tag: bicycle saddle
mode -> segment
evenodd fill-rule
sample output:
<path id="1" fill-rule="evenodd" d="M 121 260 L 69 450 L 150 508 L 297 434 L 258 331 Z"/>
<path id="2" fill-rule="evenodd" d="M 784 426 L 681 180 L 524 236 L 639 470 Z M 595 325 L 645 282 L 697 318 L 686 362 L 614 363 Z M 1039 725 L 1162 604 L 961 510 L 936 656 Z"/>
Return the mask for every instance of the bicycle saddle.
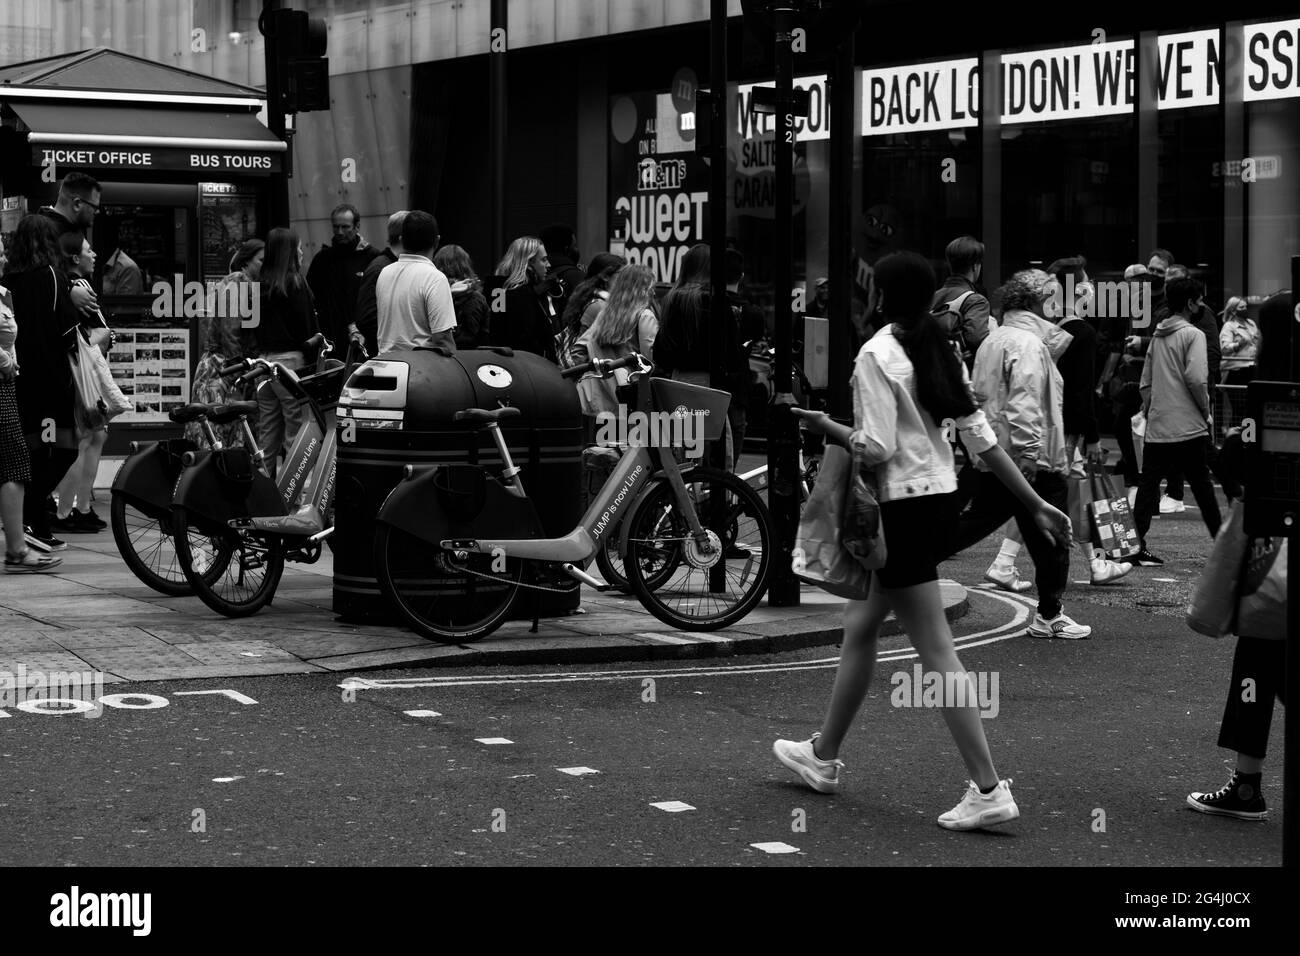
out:
<path id="1" fill-rule="evenodd" d="M 255 401 L 243 401 L 209 406 L 208 419 L 214 424 L 221 425 L 230 423 L 242 416 L 248 416 L 257 414 L 258 405 Z"/>
<path id="2" fill-rule="evenodd" d="M 185 424 L 203 417 L 208 417 L 216 406 L 200 403 L 189 403 L 169 411 L 169 419 L 175 423 Z"/>
<path id="3" fill-rule="evenodd" d="M 492 410 L 473 408 L 465 409 L 455 413 L 453 419 L 457 421 L 466 421 L 477 424 L 484 424 L 497 421 L 504 418 L 515 417 L 521 414 L 520 410 L 515 407 L 503 407 Z"/>

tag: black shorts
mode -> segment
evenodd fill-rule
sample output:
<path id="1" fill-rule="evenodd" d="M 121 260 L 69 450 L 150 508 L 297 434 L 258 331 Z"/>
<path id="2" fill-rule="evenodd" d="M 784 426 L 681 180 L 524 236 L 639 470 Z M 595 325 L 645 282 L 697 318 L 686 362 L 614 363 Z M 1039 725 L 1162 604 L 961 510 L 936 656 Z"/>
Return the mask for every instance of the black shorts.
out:
<path id="1" fill-rule="evenodd" d="M 884 502 L 881 506 L 881 517 L 887 553 L 885 566 L 875 572 L 881 585 L 888 589 L 900 589 L 938 580 L 938 564 L 954 552 L 960 512 L 958 493 L 952 492 L 938 495 L 927 495 Z"/>

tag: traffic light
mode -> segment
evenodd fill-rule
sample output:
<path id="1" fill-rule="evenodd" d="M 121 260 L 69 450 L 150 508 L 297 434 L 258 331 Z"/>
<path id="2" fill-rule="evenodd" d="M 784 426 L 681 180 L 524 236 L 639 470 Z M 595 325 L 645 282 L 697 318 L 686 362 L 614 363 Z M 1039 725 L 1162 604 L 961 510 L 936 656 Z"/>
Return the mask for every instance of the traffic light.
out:
<path id="1" fill-rule="evenodd" d="M 280 81 L 279 86 L 283 113 L 291 113 L 326 110 L 330 109 L 326 22 L 322 19 L 312 18 L 304 11 L 279 9 L 272 13 L 276 42 L 276 56 Z"/>

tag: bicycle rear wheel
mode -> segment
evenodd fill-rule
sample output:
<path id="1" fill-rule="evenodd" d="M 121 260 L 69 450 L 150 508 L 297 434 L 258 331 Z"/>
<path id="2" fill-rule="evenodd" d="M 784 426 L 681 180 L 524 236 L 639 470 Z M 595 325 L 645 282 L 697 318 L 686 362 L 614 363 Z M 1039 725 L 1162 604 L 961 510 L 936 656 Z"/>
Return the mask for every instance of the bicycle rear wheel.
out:
<path id="1" fill-rule="evenodd" d="M 489 554 L 471 553 L 459 560 L 453 553 L 391 525 L 379 523 L 375 537 L 374 556 L 378 580 L 384 593 L 412 629 L 427 639 L 450 644 L 466 643 L 483 638 L 495 630 L 505 621 L 517 591 L 522 573 L 522 562 L 516 558 L 505 558 L 504 568 Z"/>
<path id="2" fill-rule="evenodd" d="M 185 507 L 173 507 L 173 536 L 178 561 L 196 595 L 210 608 L 227 617 L 244 617 L 257 613 L 273 599 L 284 568 L 284 542 L 279 535 L 265 535 L 214 526 L 192 514 Z M 207 563 L 213 541 L 217 542 L 217 553 L 227 555 L 227 559 L 217 564 Z"/>
<path id="3" fill-rule="evenodd" d="M 758 603 L 766 591 L 773 549 L 771 523 L 766 506 L 749 485 L 731 473 L 699 467 L 686 476 L 688 495 L 716 550 L 708 555 L 696 544 L 668 482 L 659 482 L 643 495 L 627 520 L 631 521 L 625 567 L 634 594 L 655 617 L 673 627 L 685 630 L 715 630 L 741 621 Z M 662 567 L 670 561 L 673 565 L 672 573 L 653 587 L 643 568 Z M 716 494 L 725 503 L 721 516 L 716 520 L 709 502 Z"/>
<path id="4" fill-rule="evenodd" d="M 124 562 L 140 581 L 156 591 L 169 596 L 187 596 L 194 593 L 179 563 L 171 531 L 171 516 L 156 517 L 130 503 L 121 494 L 114 494 L 110 505 L 110 523 L 114 538 Z M 230 558 L 229 549 L 223 550 L 219 541 L 208 539 L 195 542 L 203 555 L 199 562 L 208 569 L 204 576 L 213 577 Z"/>
<path id="5" fill-rule="evenodd" d="M 624 557 L 620 551 L 621 527 L 617 526 L 607 533 L 602 547 L 597 550 L 596 563 L 605 581 L 626 594 L 632 593 L 624 568 Z M 653 590 L 670 578 L 680 562 L 680 552 L 674 549 L 652 553 L 643 551 L 643 556 L 648 556 L 651 562 L 644 567 L 642 572 L 648 586 Z M 658 525 L 666 526 L 670 516 L 668 512 L 663 512 L 657 520 Z"/>

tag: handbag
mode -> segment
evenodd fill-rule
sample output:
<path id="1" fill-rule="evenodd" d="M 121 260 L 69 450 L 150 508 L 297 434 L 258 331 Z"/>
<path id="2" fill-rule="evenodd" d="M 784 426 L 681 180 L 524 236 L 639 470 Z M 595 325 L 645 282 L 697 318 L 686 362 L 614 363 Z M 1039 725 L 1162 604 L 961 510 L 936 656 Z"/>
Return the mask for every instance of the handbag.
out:
<path id="1" fill-rule="evenodd" d="M 1090 537 L 1094 546 L 1102 551 L 1105 557 L 1116 560 L 1139 554 L 1141 547 L 1128 500 L 1125 495 L 1117 495 L 1109 476 L 1099 471 L 1091 461 L 1085 466 L 1093 500 L 1087 505 L 1090 527 Z"/>
<path id="2" fill-rule="evenodd" d="M 1249 539 L 1244 530 L 1244 504 L 1239 502 L 1234 505 L 1216 537 L 1187 611 L 1186 622 L 1193 631 L 1217 638 L 1233 634 L 1261 638 L 1281 639 L 1286 633 L 1286 598 L 1287 542 L 1285 538 Z"/>
<path id="3" fill-rule="evenodd" d="M 92 344 L 88 335 L 83 329 L 78 328 L 76 334 L 77 350 L 75 355 L 68 355 L 76 391 L 77 404 L 76 415 L 78 423 L 83 429 L 94 430 L 105 426 L 109 420 L 133 408 L 113 379 L 105 356 L 98 346 Z"/>
<path id="4" fill-rule="evenodd" d="M 859 465 L 858 456 L 838 445 L 827 444 L 813 490 L 803 509 L 792 561 L 793 575 L 834 595 L 855 600 L 865 600 L 870 592 L 870 572 L 885 564 L 886 553 L 876 498 Z"/>

